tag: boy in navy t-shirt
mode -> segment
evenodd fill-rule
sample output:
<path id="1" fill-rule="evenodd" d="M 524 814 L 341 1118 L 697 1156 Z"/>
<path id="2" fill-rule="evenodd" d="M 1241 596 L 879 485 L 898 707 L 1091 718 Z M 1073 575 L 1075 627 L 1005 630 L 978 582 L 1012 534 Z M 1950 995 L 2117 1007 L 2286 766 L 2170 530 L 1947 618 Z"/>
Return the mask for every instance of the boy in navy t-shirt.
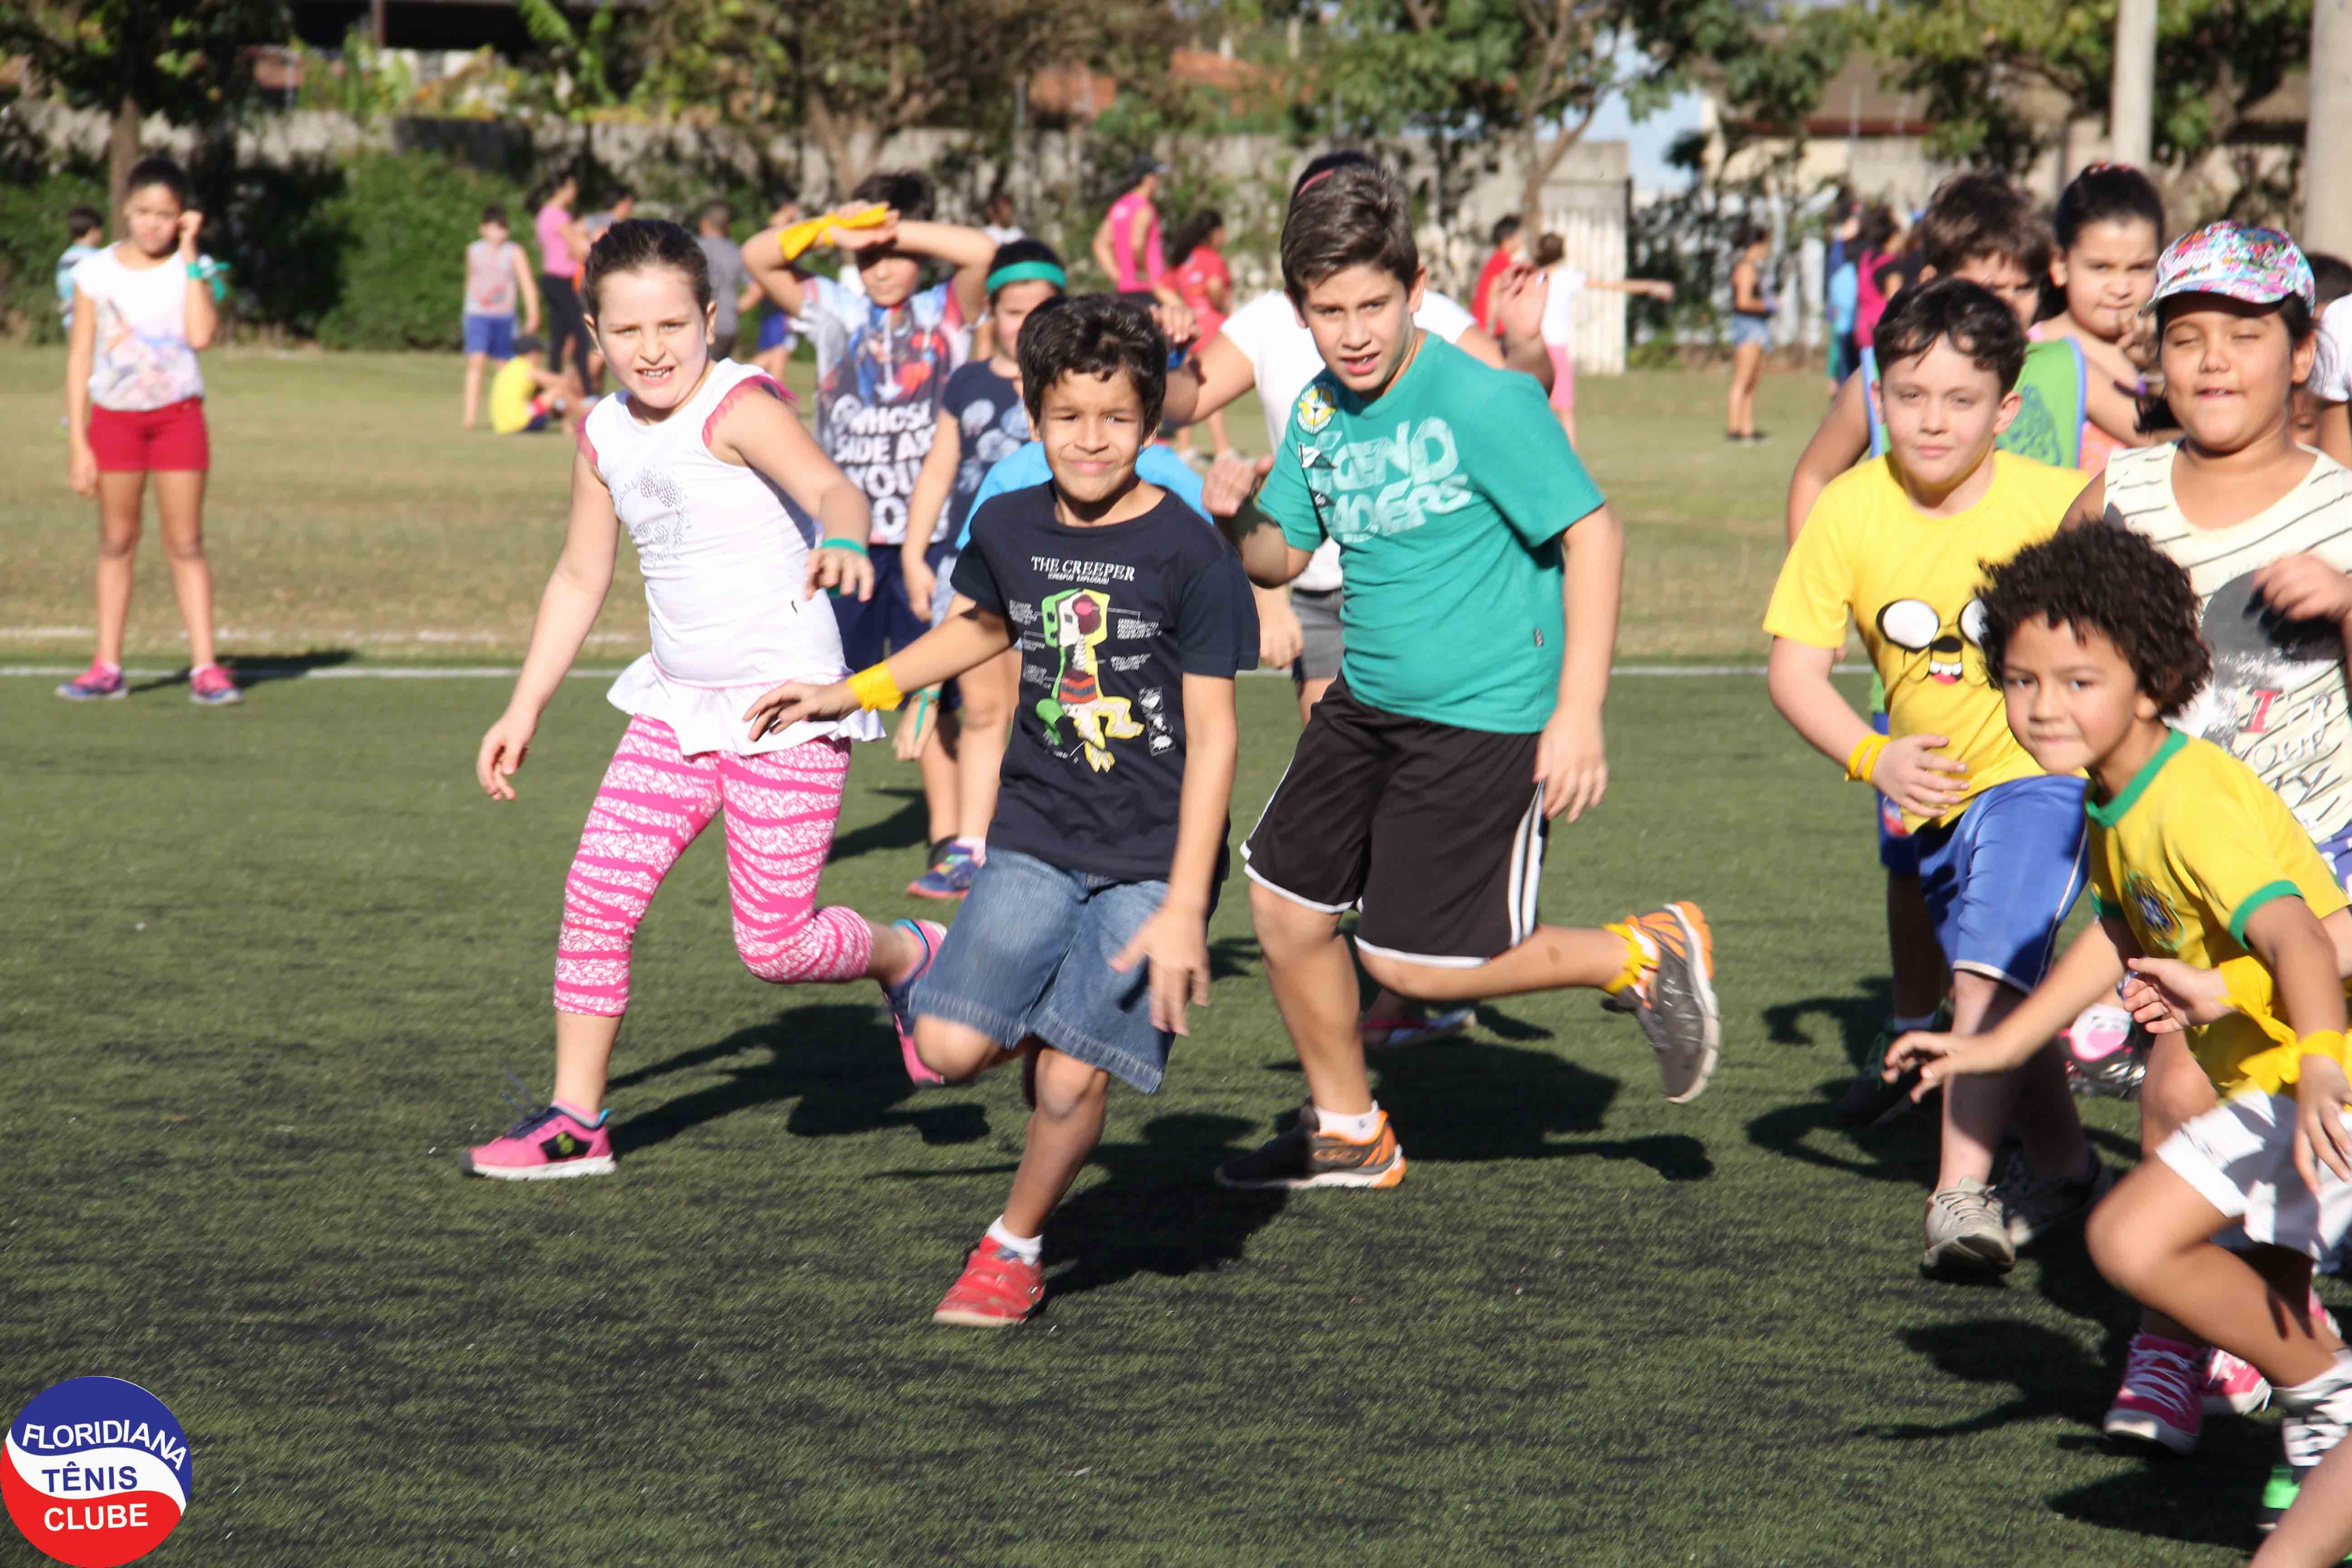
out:
<path id="1" fill-rule="evenodd" d="M 1199 515 L 1135 475 L 1136 455 L 1157 427 L 1165 385 L 1165 343 L 1144 311 L 1101 296 L 1048 302 L 1025 323 L 1018 354 L 1028 413 L 1051 462 L 1053 483 L 1002 495 L 979 511 L 954 585 L 972 605 L 901 652 L 833 686 L 782 685 L 751 710 L 754 734 L 807 718 L 895 705 L 904 691 L 938 684 L 1013 647 L 1020 655 L 1019 700 L 986 858 L 955 927 L 908 995 L 919 1081 L 959 1080 L 1020 1056 L 1033 1112 L 1009 1200 L 933 1314 L 941 1322 L 1000 1328 L 1023 1321 L 1043 1300 L 1042 1226 L 1100 1140 L 1109 1078 L 1154 1092 L 1189 1004 L 1208 999 L 1207 920 L 1223 875 L 1227 819 L 1238 738 L 1233 677 L 1256 664 L 1255 609 L 1237 555 Z"/>

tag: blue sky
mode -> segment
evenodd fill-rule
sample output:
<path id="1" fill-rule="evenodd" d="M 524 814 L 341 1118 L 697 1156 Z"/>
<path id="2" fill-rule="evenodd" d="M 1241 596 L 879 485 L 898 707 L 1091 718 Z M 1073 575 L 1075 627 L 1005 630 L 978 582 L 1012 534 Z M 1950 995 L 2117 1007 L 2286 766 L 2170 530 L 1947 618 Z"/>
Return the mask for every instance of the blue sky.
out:
<path id="1" fill-rule="evenodd" d="M 1704 96 L 1695 91 L 1680 95 L 1637 123 L 1631 119 L 1622 98 L 1612 97 L 1602 104 L 1586 135 L 1592 140 L 1623 139 L 1629 143 L 1632 176 L 1637 188 L 1679 187 L 1683 176 L 1667 163 L 1666 154 L 1678 135 L 1700 128 Z"/>

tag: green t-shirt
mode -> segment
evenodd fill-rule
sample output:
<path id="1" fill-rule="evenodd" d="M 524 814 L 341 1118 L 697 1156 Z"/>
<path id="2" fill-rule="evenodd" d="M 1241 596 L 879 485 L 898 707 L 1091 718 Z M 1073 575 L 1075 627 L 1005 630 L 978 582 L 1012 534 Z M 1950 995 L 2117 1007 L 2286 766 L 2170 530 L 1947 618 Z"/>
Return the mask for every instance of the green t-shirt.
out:
<path id="1" fill-rule="evenodd" d="M 1539 731 L 1556 706 L 1564 633 L 1559 534 L 1602 505 L 1602 497 L 1568 442 L 1539 384 L 1528 375 L 1492 368 L 1426 332 L 1413 360 L 1378 398 L 1366 404 L 1325 373 L 1302 392 L 1257 506 L 1297 549 L 1312 550 L 1327 536 L 1338 542 L 1345 580 L 1342 674 L 1351 695 L 1375 709 L 1459 728 L 1503 734 Z"/>

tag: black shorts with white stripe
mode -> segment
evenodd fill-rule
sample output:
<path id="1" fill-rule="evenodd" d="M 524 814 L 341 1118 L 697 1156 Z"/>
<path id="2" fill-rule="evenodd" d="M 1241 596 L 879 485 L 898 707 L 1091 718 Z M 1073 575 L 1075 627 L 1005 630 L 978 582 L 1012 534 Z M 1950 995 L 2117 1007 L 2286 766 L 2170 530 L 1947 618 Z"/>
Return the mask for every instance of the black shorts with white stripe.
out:
<path id="1" fill-rule="evenodd" d="M 1243 849 L 1251 880 L 1295 902 L 1332 914 L 1357 907 L 1359 947 L 1400 960 L 1447 967 L 1474 967 L 1517 945 L 1534 931 L 1546 824 L 1535 769 L 1538 734 L 1492 734 L 1385 712 L 1352 698 L 1342 677 L 1315 707 L 1289 767 Z"/>

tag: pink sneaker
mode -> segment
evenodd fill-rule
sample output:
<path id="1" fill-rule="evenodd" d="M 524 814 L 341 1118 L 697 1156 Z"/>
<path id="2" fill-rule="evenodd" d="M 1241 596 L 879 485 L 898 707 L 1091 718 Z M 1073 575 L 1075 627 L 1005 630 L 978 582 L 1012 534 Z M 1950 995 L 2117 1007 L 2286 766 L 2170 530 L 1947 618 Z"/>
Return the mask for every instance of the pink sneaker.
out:
<path id="1" fill-rule="evenodd" d="M 947 933 L 943 926 L 929 921 L 901 919 L 893 923 L 914 933 L 923 944 L 924 953 L 917 967 L 898 983 L 886 987 L 886 995 L 902 1052 L 902 1061 L 908 1078 L 918 1086 L 929 1087 L 943 1084 L 946 1079 L 925 1065 L 917 1050 L 914 1038 L 915 1016 L 911 1006 L 913 988 L 930 967 Z"/>
<path id="2" fill-rule="evenodd" d="M 241 702 L 241 694 L 230 674 L 216 662 L 193 670 L 190 677 L 190 695 L 192 702 L 205 706 L 225 706 Z"/>
<path id="3" fill-rule="evenodd" d="M 1024 1322 L 1041 1304 L 1045 1292 L 1041 1265 L 1025 1260 L 984 1237 L 967 1257 L 961 1275 L 934 1310 L 933 1322 L 982 1328 L 1007 1328 Z"/>
<path id="4" fill-rule="evenodd" d="M 55 688 L 55 695 L 70 702 L 121 699 L 127 695 L 127 683 L 121 667 L 94 661 L 91 667 L 81 675 Z"/>
<path id="5" fill-rule="evenodd" d="M 2247 1415 L 2262 1409 L 2269 1401 L 2271 1388 L 2261 1373 L 2247 1362 L 2215 1346 L 2208 1351 L 2201 1392 L 2202 1412 L 2208 1415 L 2235 1414 Z"/>
<path id="6" fill-rule="evenodd" d="M 609 1131 L 609 1116 L 601 1114 L 593 1125 L 563 1109 L 551 1106 L 525 1116 L 498 1140 L 472 1148 L 460 1156 L 461 1170 L 469 1174 L 509 1181 L 558 1179 L 614 1173 L 616 1167 Z"/>
<path id="7" fill-rule="evenodd" d="M 2187 1454 L 2198 1445 L 2203 1413 L 2201 1352 L 2196 1346 L 2143 1332 L 2132 1339 L 2122 1384 L 2102 1426 L 2109 1436 L 2155 1444 L 2176 1453 Z"/>

